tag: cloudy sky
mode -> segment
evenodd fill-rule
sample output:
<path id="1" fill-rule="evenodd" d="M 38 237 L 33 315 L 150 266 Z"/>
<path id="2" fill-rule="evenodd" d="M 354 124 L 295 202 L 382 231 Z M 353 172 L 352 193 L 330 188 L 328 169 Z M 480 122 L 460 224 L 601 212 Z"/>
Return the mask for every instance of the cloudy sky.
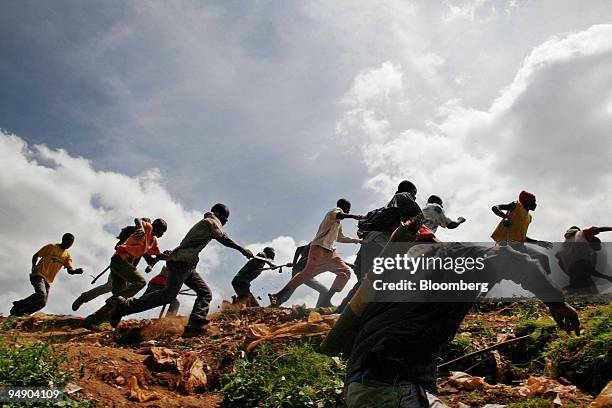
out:
<path id="1" fill-rule="evenodd" d="M 72 251 L 75 264 L 88 270 L 83 278 L 61 274 L 51 289 L 48 312 L 67 313 L 72 299 L 89 286 L 90 277 L 107 265 L 118 229 L 136 216 L 164 217 L 170 230 L 160 242 L 163 249 L 174 247 L 189 228 L 214 202 L 226 202 L 233 212 L 226 229 L 236 240 L 257 250 L 271 241 L 278 249 L 281 262 L 289 259 L 296 243 L 311 240 L 325 211 L 341 196 L 351 199 L 355 213 L 364 213 L 387 202 L 401 178 L 417 183 L 421 205 L 431 193 L 444 197 L 449 215 L 466 217 L 469 221 L 459 229 L 438 234 L 444 240 L 486 241 L 497 220 L 490 212 L 491 205 L 513 201 L 522 188 L 536 192 L 539 204 L 529 235 L 557 241 L 569 225 L 612 224 L 611 184 L 612 74 L 612 3 L 602 1 L 508 1 L 331 1 L 270 2 L 264 1 L 86 2 L 61 0 L 52 2 L 10 1 L 0 2 L 0 264 L 0 312 L 7 313 L 12 301 L 29 293 L 28 272 L 32 252 L 70 230 L 78 236 Z M 199 270 L 215 290 L 215 303 L 231 294 L 230 278 L 245 260 L 237 253 L 214 244 L 205 250 Z M 258 296 L 281 287 L 289 277 L 270 272 L 253 285 Z M 314 302 L 315 297 L 308 288 L 298 291 L 296 301 Z M 355 245 L 338 245 L 346 258 L 356 253 Z M 345 221 L 345 232 L 355 234 L 355 221 Z"/>

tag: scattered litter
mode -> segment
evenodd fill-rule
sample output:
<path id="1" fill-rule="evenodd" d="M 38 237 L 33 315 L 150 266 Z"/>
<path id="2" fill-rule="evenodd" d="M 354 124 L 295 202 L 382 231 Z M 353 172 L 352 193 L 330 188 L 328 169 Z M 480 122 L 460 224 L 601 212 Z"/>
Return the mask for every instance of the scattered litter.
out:
<path id="1" fill-rule="evenodd" d="M 64 389 L 64 393 L 71 395 L 76 393 L 82 390 L 83 388 L 73 383 L 67 383 Z"/>
<path id="2" fill-rule="evenodd" d="M 182 377 L 180 383 L 187 394 L 192 395 L 204 390 L 208 382 L 207 376 L 204 371 L 204 365 L 202 361 L 195 352 L 189 352 L 185 357 L 180 359 L 179 371 L 181 371 Z"/>
<path id="3" fill-rule="evenodd" d="M 537 395 L 541 395 L 549 393 L 556 393 L 562 396 L 565 394 L 575 394 L 577 390 L 577 387 L 572 385 L 563 385 L 553 379 L 545 377 L 534 377 L 532 376 L 522 383 L 518 390 L 520 395 L 531 398 Z"/>
<path id="4" fill-rule="evenodd" d="M 451 373 L 449 380 L 450 382 L 460 388 L 468 390 L 472 390 L 490 387 L 490 385 L 486 383 L 483 377 L 472 376 L 464 372 L 455 371 Z"/>
<path id="5" fill-rule="evenodd" d="M 279 339 L 290 339 L 294 340 L 309 337 L 324 335 L 328 333 L 338 319 L 339 315 L 330 315 L 322 316 L 317 312 L 313 311 L 309 314 L 307 322 L 294 322 L 281 324 L 269 329 L 264 324 L 253 324 L 248 326 L 248 339 L 252 340 L 247 347 L 248 352 L 252 351 L 260 344 L 267 341 Z"/>
<path id="6" fill-rule="evenodd" d="M 590 408 L 603 408 L 612 406 L 612 381 L 610 381 L 604 388 L 596 398 L 590 405 Z"/>
<path id="7" fill-rule="evenodd" d="M 159 400 L 163 398 L 162 395 L 157 392 L 149 392 L 144 389 L 139 387 L 137 378 L 135 376 L 131 376 L 128 382 L 129 391 L 128 394 L 128 399 L 134 401 L 142 403 L 154 400 Z"/>

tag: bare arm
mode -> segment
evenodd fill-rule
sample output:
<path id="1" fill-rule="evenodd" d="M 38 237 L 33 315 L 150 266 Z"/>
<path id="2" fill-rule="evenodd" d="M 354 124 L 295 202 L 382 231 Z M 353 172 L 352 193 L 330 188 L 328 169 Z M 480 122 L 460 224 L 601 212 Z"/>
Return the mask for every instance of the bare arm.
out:
<path id="1" fill-rule="evenodd" d="M 341 227 L 340 226 L 338 233 L 338 235 L 336 241 L 340 243 L 357 243 L 355 244 L 361 243 L 361 240 L 359 239 L 348 237 L 344 235 Z"/>
<path id="2" fill-rule="evenodd" d="M 137 237 L 141 237 L 144 236 L 144 227 L 141 219 L 140 218 L 136 218 L 134 219 L 135 229 L 134 233 Z"/>
<path id="3" fill-rule="evenodd" d="M 501 204 L 493 206 L 491 210 L 492 210 L 493 213 L 501 218 L 507 218 L 507 214 L 503 211 L 512 211 L 516 206 L 517 205 L 513 202 L 506 204 Z"/>
<path id="4" fill-rule="evenodd" d="M 343 213 L 337 213 L 336 216 L 336 218 L 340 220 L 345 219 L 351 219 L 360 220 L 364 218 L 364 216 L 360 215 L 347 214 Z"/>
<path id="5" fill-rule="evenodd" d="M 608 232 L 612 231 L 612 227 L 595 227 L 597 233 L 604 232 Z"/>
<path id="6" fill-rule="evenodd" d="M 224 235 L 219 238 L 217 238 L 218 242 L 225 246 L 236 250 L 243 254 L 243 255 L 249 259 L 253 258 L 253 254 L 250 250 L 243 247 L 232 240 L 229 236 L 225 235 Z"/>
<path id="7" fill-rule="evenodd" d="M 34 254 L 32 258 L 32 263 L 31 272 L 34 273 L 35 271 L 36 265 L 38 261 L 39 255 L 38 257 L 38 252 Z"/>

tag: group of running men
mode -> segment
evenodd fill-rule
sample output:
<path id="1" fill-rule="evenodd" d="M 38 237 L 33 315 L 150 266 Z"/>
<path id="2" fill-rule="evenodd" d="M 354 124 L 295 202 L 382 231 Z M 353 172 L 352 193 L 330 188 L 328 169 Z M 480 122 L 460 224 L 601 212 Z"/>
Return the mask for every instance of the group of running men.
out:
<path id="1" fill-rule="evenodd" d="M 167 230 L 167 223 L 161 219 L 136 218 L 134 227 L 127 227 L 122 230 L 109 266 L 110 271 L 107 282 L 79 295 L 71 307 L 76 311 L 81 305 L 107 293 L 113 293 L 103 307 L 85 319 L 85 324 L 92 328 L 110 320 L 114 326 L 123 316 L 169 304 L 167 316 L 177 315 L 179 304 L 177 298 L 183 283 L 195 292 L 196 299 L 185 331 L 187 335 L 200 333 L 208 321 L 206 317 L 212 297 L 210 289 L 196 270 L 200 252 L 213 239 L 228 247 L 237 250 L 249 260 L 231 281 L 235 291 L 234 302 L 251 307 L 260 305 L 249 286 L 266 268 L 275 268 L 275 248 L 267 247 L 256 255 L 232 240 L 222 228 L 229 219 L 229 210 L 224 204 L 216 204 L 188 232 L 177 248 L 171 251 L 161 251 L 157 241 Z M 363 216 L 350 214 L 351 204 L 346 198 L 338 200 L 336 207 L 326 213 L 313 240 L 308 244 L 297 248 L 293 261 L 286 265 L 292 268 L 292 278 L 279 292 L 269 295 L 271 306 L 281 306 L 301 284 L 305 284 L 319 292 L 317 307 L 332 307 L 332 297 L 345 288 L 353 269 L 358 281 L 337 309 L 342 311 L 360 284 L 365 270 L 360 249 L 353 265 L 348 264 L 336 253 L 335 242 L 360 244 L 375 243 L 384 246 L 399 225 L 417 216 L 422 217 L 419 233 L 419 240 L 435 240 L 435 233 L 438 227 L 453 229 L 466 221 L 462 216 L 455 220 L 446 216 L 441 197 L 432 194 L 423 210 L 416 202 L 417 187 L 406 179 L 399 184 L 396 192 L 386 205 Z M 50 285 L 63 265 L 70 274 L 81 274 L 82 269 L 72 269 L 72 261 L 68 250 L 74 241 L 74 235 L 66 233 L 59 244 L 47 244 L 32 257 L 32 271 L 30 279 L 36 293 L 24 299 L 15 302 L 10 315 L 32 314 L 46 305 Z M 493 206 L 492 211 L 502 219 L 491 236 L 497 242 L 506 241 L 521 245 L 521 249 L 540 261 L 546 271 L 550 273 L 547 255 L 521 244 L 527 242 L 550 248 L 552 244 L 527 237 L 527 230 L 531 220 L 530 212 L 536 209 L 536 200 L 533 194 L 523 191 L 515 202 Z M 159 261 L 167 261 L 160 273 L 151 280 L 143 297 L 133 298 L 147 283 L 137 267 L 141 258 L 145 259 L 149 269 Z M 565 239 L 595 241 L 597 232 L 611 230 L 608 228 L 590 228 L 583 231 L 573 226 L 565 235 Z M 342 230 L 341 221 L 346 218 L 359 220 L 358 238 L 347 237 Z M 579 279 L 586 274 L 575 273 L 562 253 L 557 255 L 562 267 L 572 279 Z M 316 280 L 316 276 L 327 271 L 337 275 L 329 289 Z M 591 276 L 609 278 L 593 269 Z"/>
<path id="2" fill-rule="evenodd" d="M 383 251 L 388 242 L 440 242 L 434 235 L 438 227 L 453 229 L 465 222 L 465 218 L 451 219 L 445 215 L 442 199 L 432 194 L 423 210 L 416 203 L 417 187 L 405 179 L 387 204 L 364 215 L 351 215 L 351 203 L 345 199 L 338 200 L 335 207 L 326 213 L 313 240 L 309 244 L 297 248 L 291 267 L 294 275 L 278 293 L 268 294 L 272 307 L 283 305 L 300 285 L 306 284 L 320 293 L 316 307 L 331 307 L 333 296 L 345 287 L 353 269 L 358 281 L 336 310 L 342 315 L 322 345 L 322 350 L 330 354 L 342 352 L 348 357 L 345 395 L 348 407 L 391 406 L 423 407 L 443 405 L 427 391 L 435 391 L 437 357 L 442 346 L 452 339 L 465 315 L 479 297 L 479 293 L 466 293 L 465 301 L 420 303 L 364 302 L 362 293 L 369 269 L 363 251 L 366 245 L 377 245 Z M 184 284 L 193 290 L 196 298 L 184 332 L 187 337 L 204 333 L 212 293 L 196 269 L 200 253 L 212 239 L 238 251 L 249 260 L 231 281 L 235 292 L 234 302 L 250 307 L 259 305 L 249 286 L 266 269 L 276 269 L 274 248 L 266 247 L 256 255 L 232 240 L 223 229 L 231 214 L 224 204 L 216 204 L 188 232 L 173 251 L 161 251 L 157 241 L 168 227 L 163 219 L 136 218 L 134 226 L 123 228 L 110 263 L 110 274 L 106 283 L 80 295 L 72 305 L 73 310 L 96 297 L 111 292 L 103 307 L 85 319 L 86 326 L 93 328 L 108 320 L 115 328 L 124 316 L 170 304 L 168 315 L 176 315 L 178 308 L 177 298 Z M 481 247 L 453 244 L 446 248 L 433 247 L 432 251 L 445 251 L 458 257 L 479 254 L 486 258 L 488 280 L 494 283 L 506 279 L 513 280 L 543 300 L 557 323 L 564 330 L 578 334 L 580 326 L 576 311 L 565 302 L 564 293 L 549 281 L 550 267 L 547 255 L 525 245 L 530 243 L 551 249 L 552 243 L 530 238 L 527 234 L 532 211 L 536 209 L 536 197 L 523 190 L 516 201 L 491 207 L 493 213 L 502 218 L 491 236 L 498 245 Z M 36 293 L 15 302 L 10 315 L 26 315 L 42 309 L 46 304 L 50 286 L 60 269 L 64 266 L 70 274 L 83 274 L 82 269 L 73 269 L 69 249 L 75 240 L 73 234 L 64 234 L 61 243 L 45 245 L 33 257 L 30 279 Z M 565 234 L 565 245 L 556 254 L 560 267 L 569 276 L 570 287 L 590 290 L 594 286 L 592 277 L 612 279 L 596 270 L 596 252 L 602 249 L 596 235 L 601 232 L 612 231 L 611 227 L 593 227 L 583 230 L 573 225 Z M 166 261 L 161 273 L 151 280 L 143 297 L 133 297 L 147 284 L 136 266 L 142 257 L 151 268 L 157 261 Z M 353 266 L 336 254 L 335 242 L 361 244 Z M 358 220 L 358 238 L 346 237 L 342 230 L 341 221 L 348 218 Z M 327 270 L 337 275 L 329 290 L 314 278 Z M 520 270 L 520 274 L 511 274 L 510 270 Z M 551 292 L 555 300 L 545 299 Z"/>

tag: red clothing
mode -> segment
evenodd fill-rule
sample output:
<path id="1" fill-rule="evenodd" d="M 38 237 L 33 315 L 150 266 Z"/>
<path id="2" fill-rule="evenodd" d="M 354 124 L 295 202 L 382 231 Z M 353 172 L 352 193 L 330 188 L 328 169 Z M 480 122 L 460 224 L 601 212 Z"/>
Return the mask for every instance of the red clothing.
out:
<path id="1" fill-rule="evenodd" d="M 526 204 L 526 202 L 530 200 L 535 198 L 535 196 L 534 194 L 523 190 L 519 195 L 519 202 L 524 205 Z"/>
<path id="2" fill-rule="evenodd" d="M 123 243 L 117 246 L 115 254 L 121 257 L 122 259 L 130 261 L 133 259 L 140 257 L 146 254 L 153 255 L 160 255 L 161 253 L 158 245 L 157 238 L 153 233 L 153 228 L 152 224 L 144 221 L 141 222 L 144 230 L 144 236 L 139 237 L 133 234 Z"/>

